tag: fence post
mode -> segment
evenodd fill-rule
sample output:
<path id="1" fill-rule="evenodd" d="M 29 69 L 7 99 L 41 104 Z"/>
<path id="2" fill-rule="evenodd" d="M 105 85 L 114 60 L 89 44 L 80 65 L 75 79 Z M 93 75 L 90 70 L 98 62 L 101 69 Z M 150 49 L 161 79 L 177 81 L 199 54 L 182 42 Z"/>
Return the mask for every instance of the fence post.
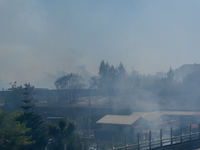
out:
<path id="1" fill-rule="evenodd" d="M 140 150 L 140 141 L 139 143 L 140 139 L 139 141 L 140 136 L 139 138 L 139 132 L 138 134 L 138 150 Z"/>
<path id="2" fill-rule="evenodd" d="M 64 146 L 64 150 L 67 150 L 67 147 L 65 143 Z"/>
<path id="3" fill-rule="evenodd" d="M 128 146 L 127 141 L 127 135 L 125 135 L 125 146 Z M 128 147 L 126 147 L 125 150 L 128 150 Z"/>
<path id="4" fill-rule="evenodd" d="M 149 131 L 149 149 L 151 150 L 151 131 Z"/>
<path id="5" fill-rule="evenodd" d="M 84 142 L 82 142 L 82 150 L 84 150 Z"/>
<path id="6" fill-rule="evenodd" d="M 200 140 L 200 122 L 198 125 L 198 131 L 199 133 L 198 132 L 199 138 Z"/>
<path id="7" fill-rule="evenodd" d="M 113 150 L 114 148 L 114 137 L 112 135 L 112 139 L 111 146 Z"/>
<path id="8" fill-rule="evenodd" d="M 162 129 L 160 129 L 160 147 L 162 147 Z"/>
<path id="9" fill-rule="evenodd" d="M 173 145 L 173 137 L 172 139 L 173 135 L 173 128 L 171 126 L 170 138 L 171 136 L 171 145 Z"/>
<path id="10" fill-rule="evenodd" d="M 180 126 L 180 143 L 182 143 L 182 138 L 183 140 L 182 133 L 182 126 Z"/>
<path id="11" fill-rule="evenodd" d="M 126 134 L 124 138 L 125 138 L 124 144 L 125 148 L 125 150 L 127 150 L 127 146 L 126 148 L 127 144 L 127 136 Z"/>
<path id="12" fill-rule="evenodd" d="M 192 141 L 192 134 L 191 127 L 191 123 L 190 125 L 190 141 Z"/>
<path id="13" fill-rule="evenodd" d="M 97 150 L 99 150 L 99 138 L 97 141 Z"/>

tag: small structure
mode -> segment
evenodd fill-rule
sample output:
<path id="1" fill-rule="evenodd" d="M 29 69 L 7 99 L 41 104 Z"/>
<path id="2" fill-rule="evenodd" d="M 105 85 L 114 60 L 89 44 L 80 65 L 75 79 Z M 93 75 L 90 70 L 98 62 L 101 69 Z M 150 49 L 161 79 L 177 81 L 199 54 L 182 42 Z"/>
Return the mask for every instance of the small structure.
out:
<path id="1" fill-rule="evenodd" d="M 132 129 L 137 129 L 141 128 L 144 124 L 148 122 L 146 119 L 145 119 L 141 117 L 145 114 L 143 113 L 134 113 L 128 116 L 122 115 L 107 115 L 95 123 L 97 123 L 102 125 L 102 129 L 101 127 L 100 131 L 106 130 L 110 132 L 114 132 L 129 133 L 134 133 L 134 130 Z"/>
<path id="2" fill-rule="evenodd" d="M 126 116 L 127 115 L 107 115 L 102 118 L 95 123 L 100 124 L 101 124 L 101 129 L 95 132 L 95 136 L 105 138 L 103 139 L 108 139 L 112 137 L 112 136 L 116 137 L 116 135 L 119 136 L 128 135 L 132 136 L 136 136 L 137 133 L 142 133 L 144 138 L 147 136 L 146 133 L 151 130 L 155 131 L 155 133 L 161 129 L 168 129 L 171 127 L 175 128 L 179 128 L 181 126 L 186 126 L 189 124 L 197 124 L 200 120 L 200 112 L 180 111 L 156 111 L 154 112 L 148 112 L 150 113 L 144 112 L 145 113 L 138 112 L 134 112 L 130 115 Z"/>

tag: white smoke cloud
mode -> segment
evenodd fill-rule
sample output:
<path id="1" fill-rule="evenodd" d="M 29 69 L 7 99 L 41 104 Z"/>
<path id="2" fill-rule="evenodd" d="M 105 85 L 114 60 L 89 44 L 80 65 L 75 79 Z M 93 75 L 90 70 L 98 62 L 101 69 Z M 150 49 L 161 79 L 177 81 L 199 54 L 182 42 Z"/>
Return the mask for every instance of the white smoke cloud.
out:
<path id="1" fill-rule="evenodd" d="M 199 1 L 190 2 L 186 1 L 161 1 L 157 2 L 137 1 L 129 1 L 125 2 L 115 1 L 103 1 L 99 2 L 89 1 L 86 2 L 80 1 L 22 1 L 0 0 L 0 43 L 0 79 L 6 82 L 17 81 L 22 84 L 28 82 L 35 84 L 44 79 L 47 74 L 55 74 L 59 71 L 71 72 L 75 72 L 78 66 L 85 66 L 85 69 L 92 74 L 97 74 L 99 65 L 102 59 L 116 66 L 121 61 L 130 73 L 132 67 L 144 74 L 154 74 L 158 71 L 163 71 L 167 72 L 170 66 L 177 68 L 184 64 L 200 63 L 199 56 L 199 32 L 200 22 L 198 18 L 199 8 Z M 42 85 L 46 87 L 47 83 Z"/>

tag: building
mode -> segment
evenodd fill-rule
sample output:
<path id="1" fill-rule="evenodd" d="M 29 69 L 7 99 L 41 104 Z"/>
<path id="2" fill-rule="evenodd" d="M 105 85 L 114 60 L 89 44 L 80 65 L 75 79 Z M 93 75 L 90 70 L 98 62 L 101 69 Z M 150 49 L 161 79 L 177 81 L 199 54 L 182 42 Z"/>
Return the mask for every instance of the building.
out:
<path id="1" fill-rule="evenodd" d="M 154 112 L 143 112 L 145 113 L 138 112 L 134 112 L 130 115 L 126 116 L 127 115 L 107 115 L 102 118 L 95 123 L 100 124 L 101 124 L 101 128 L 97 131 L 96 130 L 95 136 L 105 138 L 103 135 L 106 135 L 106 138 L 111 138 L 112 136 L 116 137 L 116 135 L 119 136 L 125 135 L 125 134 L 129 136 L 136 136 L 136 134 L 141 133 L 144 138 L 145 138 L 150 130 L 158 135 L 159 135 L 159 130 L 161 129 L 170 131 L 169 130 L 172 126 L 174 130 L 179 128 L 180 130 L 180 126 L 185 127 L 185 132 L 189 131 L 188 130 L 188 125 L 192 123 L 194 128 L 198 126 L 197 124 L 200 123 L 200 112 L 182 111 L 156 111 Z"/>

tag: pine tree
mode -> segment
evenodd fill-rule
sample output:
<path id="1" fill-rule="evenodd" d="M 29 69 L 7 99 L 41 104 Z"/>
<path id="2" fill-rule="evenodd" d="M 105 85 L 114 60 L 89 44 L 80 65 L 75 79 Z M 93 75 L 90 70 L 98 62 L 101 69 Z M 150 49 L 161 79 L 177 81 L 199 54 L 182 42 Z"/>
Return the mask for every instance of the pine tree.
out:
<path id="1" fill-rule="evenodd" d="M 27 98 L 29 94 L 29 92 L 27 92 L 28 87 L 26 86 L 25 88 L 25 92 L 23 94 L 25 95 L 25 99 L 21 100 L 24 104 L 25 102 L 25 106 L 21 106 L 25 111 L 27 114 L 27 110 L 28 110 L 33 107 L 32 105 L 28 105 L 29 102 L 31 102 L 31 100 Z"/>
<path id="2" fill-rule="evenodd" d="M 19 121 L 23 122 L 27 122 L 26 127 L 31 128 L 31 131 L 27 132 L 26 135 L 31 136 L 32 136 L 32 140 L 36 141 L 35 142 L 34 144 L 26 146 L 22 146 L 21 149 L 37 150 L 44 149 L 48 141 L 47 136 L 47 131 L 43 124 L 42 118 L 40 115 L 33 113 L 35 112 L 30 112 L 30 109 L 33 108 L 33 105 L 30 105 L 28 104 L 32 102 L 32 95 L 30 95 L 31 93 L 27 90 L 29 90 L 30 84 L 25 84 L 25 90 L 24 94 L 23 92 L 25 99 L 21 100 L 25 105 L 20 107 L 24 110 L 24 115 L 19 118 Z"/>

